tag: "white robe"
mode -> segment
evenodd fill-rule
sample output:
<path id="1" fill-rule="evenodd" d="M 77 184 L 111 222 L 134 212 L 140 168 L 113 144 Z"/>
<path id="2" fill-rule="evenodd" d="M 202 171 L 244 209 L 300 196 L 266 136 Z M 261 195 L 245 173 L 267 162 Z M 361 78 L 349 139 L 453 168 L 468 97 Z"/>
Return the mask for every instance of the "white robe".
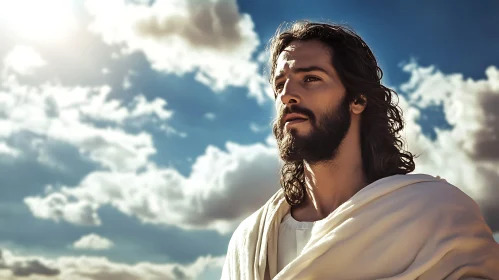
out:
<path id="1" fill-rule="evenodd" d="M 457 188 L 444 180 L 423 174 L 393 175 L 380 179 L 364 188 L 326 217 L 316 223 L 310 239 L 299 256 L 277 274 L 277 239 L 280 222 L 290 208 L 281 189 L 262 207 L 242 222 L 235 231 L 229 243 L 228 250 L 222 274 L 222 279 L 357 279 L 398 279 L 402 280 L 469 279 L 483 278 L 488 279 L 499 279 L 499 244 L 493 239 L 491 230 L 484 221 L 478 206 L 472 199 Z"/>

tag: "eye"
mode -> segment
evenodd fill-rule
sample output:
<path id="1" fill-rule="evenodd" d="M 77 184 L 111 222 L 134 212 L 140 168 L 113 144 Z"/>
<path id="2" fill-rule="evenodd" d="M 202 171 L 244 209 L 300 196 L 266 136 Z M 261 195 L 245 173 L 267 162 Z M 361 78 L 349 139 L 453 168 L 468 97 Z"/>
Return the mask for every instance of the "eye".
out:
<path id="1" fill-rule="evenodd" d="M 306 76 L 304 80 L 304 82 L 308 83 L 309 82 L 320 81 L 321 79 L 317 77 L 313 76 Z"/>
<path id="2" fill-rule="evenodd" d="M 280 82 L 282 83 L 278 83 L 275 87 L 275 91 L 276 95 L 281 91 L 284 85 L 284 83 Z"/>

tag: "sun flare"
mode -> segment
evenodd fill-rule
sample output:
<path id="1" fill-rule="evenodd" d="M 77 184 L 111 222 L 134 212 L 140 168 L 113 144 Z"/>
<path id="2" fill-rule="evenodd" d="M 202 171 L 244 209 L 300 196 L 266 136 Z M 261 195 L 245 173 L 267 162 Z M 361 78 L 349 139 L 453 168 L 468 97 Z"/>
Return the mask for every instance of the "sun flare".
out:
<path id="1" fill-rule="evenodd" d="M 76 21 L 73 13 L 72 0 L 47 0 L 43 1 L 35 0 L 13 0 L 11 1 L 0 1 L 0 21 L 8 31 L 13 33 L 14 36 L 18 36 L 24 39 L 33 40 L 44 42 L 56 42 L 65 39 L 76 26 Z"/>

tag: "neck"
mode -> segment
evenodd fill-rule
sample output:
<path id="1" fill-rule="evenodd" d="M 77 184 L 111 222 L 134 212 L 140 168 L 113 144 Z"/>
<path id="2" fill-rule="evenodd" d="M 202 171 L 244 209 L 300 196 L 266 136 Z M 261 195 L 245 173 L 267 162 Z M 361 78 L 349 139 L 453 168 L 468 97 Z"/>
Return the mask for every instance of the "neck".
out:
<path id="1" fill-rule="evenodd" d="M 313 164 L 304 161 L 304 171 L 307 194 L 306 200 L 299 206 L 292 209 L 292 216 L 299 221 L 316 221 L 324 218 L 349 199 L 367 184 L 363 168 L 360 141 L 360 132 L 358 127 L 353 123 L 339 148 L 335 158 L 325 163 Z"/>

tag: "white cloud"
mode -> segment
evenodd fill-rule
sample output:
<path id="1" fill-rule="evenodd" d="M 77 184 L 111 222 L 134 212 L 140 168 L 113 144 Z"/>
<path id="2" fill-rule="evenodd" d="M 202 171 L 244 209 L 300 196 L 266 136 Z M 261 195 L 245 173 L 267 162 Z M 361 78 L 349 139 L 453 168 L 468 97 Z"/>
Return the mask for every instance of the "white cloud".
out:
<path id="1" fill-rule="evenodd" d="M 131 78 L 131 77 L 136 75 L 137 74 L 136 71 L 129 69 L 123 80 L 122 87 L 126 90 L 132 87 Z M 116 53 L 113 53 L 112 57 L 114 57 L 113 55 Z"/>
<path id="2" fill-rule="evenodd" d="M 79 224 L 88 224 L 89 221 L 96 225 L 100 223 L 97 212 L 98 208 L 103 205 L 111 205 L 126 215 L 135 216 L 144 222 L 175 225 L 187 229 L 213 229 L 223 233 L 229 233 L 244 218 L 265 202 L 278 188 L 279 161 L 276 149 L 260 144 L 243 146 L 227 142 L 226 152 L 214 147 L 208 147 L 205 154 L 195 160 L 190 177 L 184 177 L 173 169 L 160 169 L 151 164 L 143 173 L 98 171 L 91 173 L 82 180 L 77 187 L 65 187 L 44 197 L 27 197 L 25 202 L 35 216 L 46 219 L 61 220 Z M 81 211 L 73 210 L 74 215 L 68 215 L 66 209 L 70 206 Z M 75 217 L 82 217 L 81 221 L 75 222 Z M 92 209 L 90 205 L 98 205 Z"/>
<path id="3" fill-rule="evenodd" d="M 14 148 L 13 148 L 5 143 L 4 142 L 0 142 L 0 155 L 7 155 L 13 157 L 17 157 L 20 153 L 20 151 Z"/>
<path id="4" fill-rule="evenodd" d="M 124 80 L 123 78 L 123 85 L 122 83 L 123 89 L 127 90 L 127 89 L 131 88 L 132 85 L 129 77 L 128 76 L 125 76 Z"/>
<path id="5" fill-rule="evenodd" d="M 277 149 L 277 143 L 276 139 L 273 134 L 269 134 L 266 138 L 265 141 L 266 145 L 267 145 L 274 148 L 275 149 Z"/>
<path id="6" fill-rule="evenodd" d="M 3 115 L 0 119 L 0 141 L 7 139 L 21 133 L 29 132 L 35 138 L 55 140 L 77 147 L 82 155 L 112 170 L 134 170 L 143 166 L 148 162 L 148 157 L 155 153 L 151 135 L 145 132 L 134 134 L 128 133 L 122 128 L 124 124 L 131 123 L 135 121 L 148 121 L 155 120 L 160 121 L 163 127 L 168 127 L 165 122 L 172 116 L 172 112 L 165 109 L 166 101 L 159 98 L 149 101 L 142 95 L 137 96 L 130 104 L 124 105 L 121 101 L 109 98 L 110 86 L 92 87 L 76 87 L 72 88 L 49 83 L 36 87 L 21 85 L 13 75 L 3 79 L 3 88 L 0 88 L 0 110 Z M 99 127 L 94 124 L 95 121 L 109 122 L 112 126 L 104 127 Z M 40 156 L 40 162 L 51 162 L 46 157 Z M 42 147 L 41 143 L 34 143 L 32 147 Z M 13 151 L 4 147 L 3 152 Z"/>
<path id="7" fill-rule="evenodd" d="M 161 125 L 160 128 L 162 131 L 166 132 L 166 135 L 169 136 L 173 135 L 177 135 L 181 138 L 185 138 L 189 136 L 188 135 L 186 132 L 180 132 L 173 128 L 168 126 Z"/>
<path id="8" fill-rule="evenodd" d="M 134 109 L 130 112 L 130 117 L 134 118 L 151 115 L 156 115 L 159 119 L 164 120 L 169 119 L 173 113 L 162 108 L 168 103 L 163 99 L 157 98 L 150 102 L 146 100 L 146 99 L 143 95 L 139 95 L 134 98 L 135 105 Z"/>
<path id="9" fill-rule="evenodd" d="M 86 4 L 88 12 L 94 17 L 89 29 L 101 36 L 107 44 L 122 46 L 122 51 L 128 53 L 139 51 L 143 53 L 156 70 L 179 75 L 187 73 L 195 73 L 195 79 L 208 86 L 213 90 L 217 92 L 224 89 L 228 86 L 243 86 L 248 87 L 250 96 L 255 97 L 259 103 L 270 97 L 266 81 L 259 72 L 259 64 L 252 60 L 252 56 L 260 42 L 254 30 L 254 24 L 249 15 L 240 13 L 235 0 L 198 1 L 192 0 L 178 0 L 174 1 L 158 0 L 149 6 L 131 3 L 123 0 L 102 1 L 92 0 L 87 0 Z"/>
<path id="10" fill-rule="evenodd" d="M 91 257 L 87 256 L 71 257 L 46 258 L 38 256 L 19 256 L 7 250 L 0 250 L 0 278 L 8 280 L 17 280 L 26 279 L 27 276 L 32 276 L 28 279 L 46 280 L 64 280 L 68 279 L 77 280 L 134 280 L 138 279 L 145 280 L 172 280 L 205 279 L 204 274 L 208 271 L 216 269 L 220 271 L 224 261 L 224 257 L 214 257 L 210 256 L 200 257 L 190 265 L 183 265 L 175 263 L 163 264 L 158 264 L 146 262 L 142 262 L 131 265 L 127 264 L 113 262 L 104 257 Z"/>
<path id="11" fill-rule="evenodd" d="M 460 74 L 445 74 L 437 70 L 434 66 L 426 67 L 421 67 L 413 62 L 404 66 L 404 70 L 411 74 L 411 79 L 400 88 L 409 94 L 409 100 L 401 99 L 406 125 L 404 136 L 407 140 L 408 149 L 412 152 L 421 155 L 416 161 L 416 172 L 428 173 L 441 176 L 457 186 L 473 198 L 478 201 L 491 226 L 497 230 L 499 226 L 498 208 L 499 192 L 497 186 L 499 182 L 499 109 L 499 72 L 497 68 L 492 66 L 486 69 L 486 78 L 480 80 L 466 79 Z M 445 118 L 453 128 L 446 130 L 436 129 L 436 139 L 432 140 L 421 133 L 421 127 L 416 123 L 422 112 L 416 107 L 425 108 L 429 105 L 443 105 Z"/>
<path id="12" fill-rule="evenodd" d="M 8 52 L 4 59 L 4 64 L 5 70 L 14 72 L 23 75 L 28 75 L 33 74 L 33 71 L 47 64 L 45 61 L 35 49 L 29 46 L 22 45 L 18 45 Z"/>
<path id="13" fill-rule="evenodd" d="M 217 117 L 216 116 L 215 114 L 211 112 L 208 112 L 204 114 L 204 117 L 209 120 L 213 120 Z"/>
<path id="14" fill-rule="evenodd" d="M 73 248 L 78 249 L 103 250 L 108 249 L 115 245 L 113 243 L 111 240 L 93 233 L 87 235 L 83 236 L 78 240 L 73 243 Z"/>
<path id="15" fill-rule="evenodd" d="M 98 204 L 86 200 L 70 201 L 67 196 L 57 192 L 48 194 L 46 197 L 28 197 L 24 200 L 27 205 L 35 217 L 46 219 L 50 219 L 58 222 L 62 220 L 79 225 L 100 225 L 101 221 L 97 214 Z"/>
<path id="16" fill-rule="evenodd" d="M 36 156 L 36 161 L 41 164 L 48 167 L 64 172 L 70 170 L 71 167 L 66 164 L 60 160 L 53 156 L 53 150 L 51 150 L 50 144 L 47 143 L 47 139 L 37 138 L 31 139 L 31 141 L 28 153 L 30 153 L 35 158 Z M 31 151 L 35 151 L 34 153 Z"/>
<path id="17" fill-rule="evenodd" d="M 114 122 L 120 124 L 124 122 L 135 118 L 155 116 L 162 120 L 169 119 L 173 114 L 173 112 L 162 108 L 168 104 L 164 99 L 157 98 L 152 101 L 148 101 L 143 95 L 136 96 L 130 105 L 130 109 L 124 106 L 121 101 L 115 99 L 109 100 L 108 98 L 111 88 L 107 86 L 102 86 L 98 94 L 87 93 L 87 100 L 78 100 L 77 102 L 81 107 L 81 111 L 85 117 L 88 117 L 94 120 L 100 120 Z"/>
<path id="18" fill-rule="evenodd" d="M 250 124 L 250 130 L 255 133 L 265 132 L 269 132 L 271 129 L 271 125 L 258 125 L 252 122 Z"/>

